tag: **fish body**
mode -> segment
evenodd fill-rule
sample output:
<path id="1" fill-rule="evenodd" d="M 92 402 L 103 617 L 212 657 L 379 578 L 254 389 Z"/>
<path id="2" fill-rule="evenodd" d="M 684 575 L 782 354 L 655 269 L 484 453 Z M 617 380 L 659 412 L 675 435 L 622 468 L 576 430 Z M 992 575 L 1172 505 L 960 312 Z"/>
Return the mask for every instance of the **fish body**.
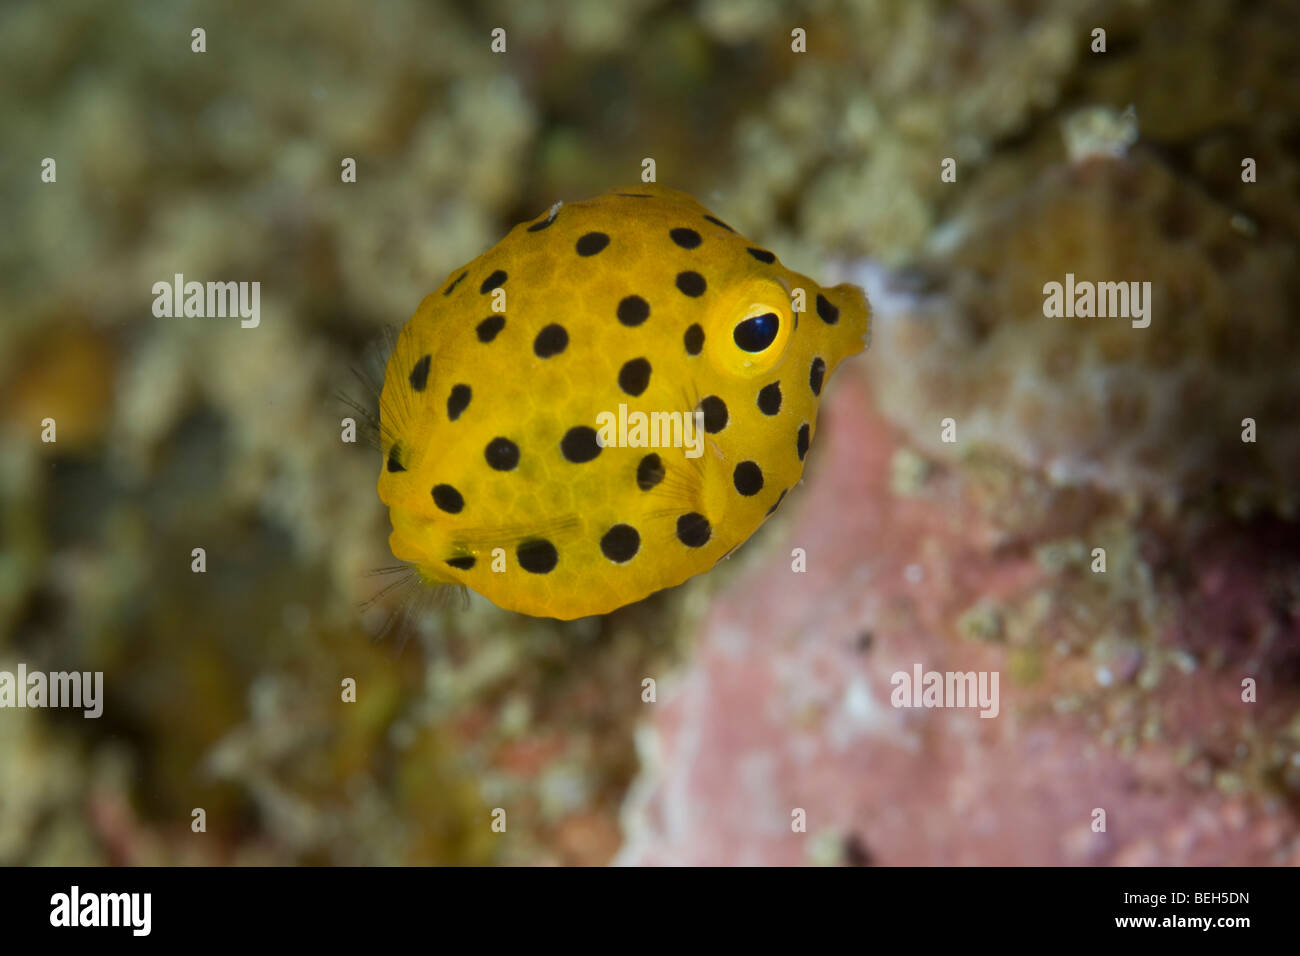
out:
<path id="1" fill-rule="evenodd" d="M 388 362 L 380 405 L 383 464 L 377 489 L 392 518 L 391 550 L 433 584 L 464 584 L 506 609 L 565 620 L 608 612 L 707 570 L 751 535 L 799 480 L 814 431 L 820 394 L 839 361 L 864 347 L 870 311 L 861 288 L 847 284 L 828 289 L 783 267 L 772 253 L 748 241 L 690 197 L 662 187 L 642 185 L 555 207 L 532 222 L 524 223 L 426 297 L 399 336 Z M 618 421 L 662 424 L 653 447 L 651 429 L 610 425 Z M 795 290 L 802 290 L 806 311 L 794 313 Z"/>

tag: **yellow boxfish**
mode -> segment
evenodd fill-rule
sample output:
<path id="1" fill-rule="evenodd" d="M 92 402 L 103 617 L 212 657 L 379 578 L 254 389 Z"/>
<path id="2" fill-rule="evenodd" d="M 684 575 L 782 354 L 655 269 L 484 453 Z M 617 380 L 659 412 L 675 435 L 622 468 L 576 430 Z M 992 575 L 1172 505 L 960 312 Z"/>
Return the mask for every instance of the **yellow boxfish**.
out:
<path id="1" fill-rule="evenodd" d="M 705 571 L 754 533 L 801 477 L 824 384 L 840 360 L 864 348 L 870 311 L 862 289 L 846 284 L 827 289 L 784 267 L 686 194 L 644 184 L 557 206 L 533 222 L 522 224 L 428 295 L 402 331 L 387 364 L 379 408 L 383 463 L 377 490 L 391 513 L 391 551 L 429 583 L 466 585 L 507 610 L 563 619 L 606 613 Z"/>

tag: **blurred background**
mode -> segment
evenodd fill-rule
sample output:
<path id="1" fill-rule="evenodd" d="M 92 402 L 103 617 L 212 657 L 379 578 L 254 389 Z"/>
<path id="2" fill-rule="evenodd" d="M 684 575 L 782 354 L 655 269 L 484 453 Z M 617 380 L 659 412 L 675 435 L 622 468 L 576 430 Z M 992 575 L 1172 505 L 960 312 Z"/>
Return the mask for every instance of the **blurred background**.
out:
<path id="1" fill-rule="evenodd" d="M 1300 223 L 1300 5 L 1287 1 L 932 0 L 577 0 L 571 3 L 63 2 L 6 2 L 0 25 L 0 669 L 104 671 L 105 712 L 0 709 L 0 864 L 1300 863 L 1300 451 L 1297 236 Z M 873 348 L 835 376 L 803 486 L 748 545 L 712 573 L 609 616 L 564 623 L 509 614 L 479 598 L 405 618 L 369 571 L 392 564 L 374 449 L 340 442 L 341 392 L 365 396 L 351 369 L 449 273 L 552 204 L 635 183 L 648 156 L 662 184 L 688 191 L 788 265 L 823 281 L 864 282 L 877 310 Z M 891 709 L 890 674 L 924 668 L 1000 672 L 1001 714 Z M 1043 317 L 1042 284 L 1078 279 L 1152 282 L 1152 323 Z M 152 283 L 186 279 L 261 281 L 261 321 L 154 318 Z M 794 547 L 808 552 L 808 573 L 790 573 Z M 207 573 L 191 573 L 192 548 L 206 548 Z M 343 158 L 356 159 L 357 183 L 339 182 Z M 490 830 L 494 807 L 508 810 L 507 833 Z M 791 833 L 792 809 L 806 810 L 808 833 Z M 40 442 L 45 417 L 57 419 L 57 443 Z M 357 703 L 339 700 L 345 677 L 357 681 Z M 40 181 L 44 158 L 57 160 L 57 182 Z"/>

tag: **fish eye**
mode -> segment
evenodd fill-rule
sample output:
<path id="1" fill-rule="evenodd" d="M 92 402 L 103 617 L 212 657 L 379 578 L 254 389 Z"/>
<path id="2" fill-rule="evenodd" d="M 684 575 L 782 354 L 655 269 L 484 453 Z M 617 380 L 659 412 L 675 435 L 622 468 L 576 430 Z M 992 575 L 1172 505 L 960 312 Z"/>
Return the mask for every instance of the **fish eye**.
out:
<path id="1" fill-rule="evenodd" d="M 746 318 L 735 326 L 733 333 L 734 340 L 739 348 L 746 352 L 755 353 L 761 352 L 768 348 L 776 338 L 779 328 L 779 316 L 772 311 L 763 314 Z"/>

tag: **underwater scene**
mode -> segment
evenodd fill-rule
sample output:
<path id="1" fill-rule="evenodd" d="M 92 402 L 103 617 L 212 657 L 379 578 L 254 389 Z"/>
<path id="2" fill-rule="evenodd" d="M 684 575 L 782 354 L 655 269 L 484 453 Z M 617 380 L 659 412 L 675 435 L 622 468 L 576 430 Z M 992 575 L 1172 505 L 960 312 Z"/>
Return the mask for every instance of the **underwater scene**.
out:
<path id="1" fill-rule="evenodd" d="M 12 1 L 0 8 L 0 866 L 1297 866 L 1300 852 L 1300 5 L 1290 0 L 645 0 L 341 3 Z"/>

